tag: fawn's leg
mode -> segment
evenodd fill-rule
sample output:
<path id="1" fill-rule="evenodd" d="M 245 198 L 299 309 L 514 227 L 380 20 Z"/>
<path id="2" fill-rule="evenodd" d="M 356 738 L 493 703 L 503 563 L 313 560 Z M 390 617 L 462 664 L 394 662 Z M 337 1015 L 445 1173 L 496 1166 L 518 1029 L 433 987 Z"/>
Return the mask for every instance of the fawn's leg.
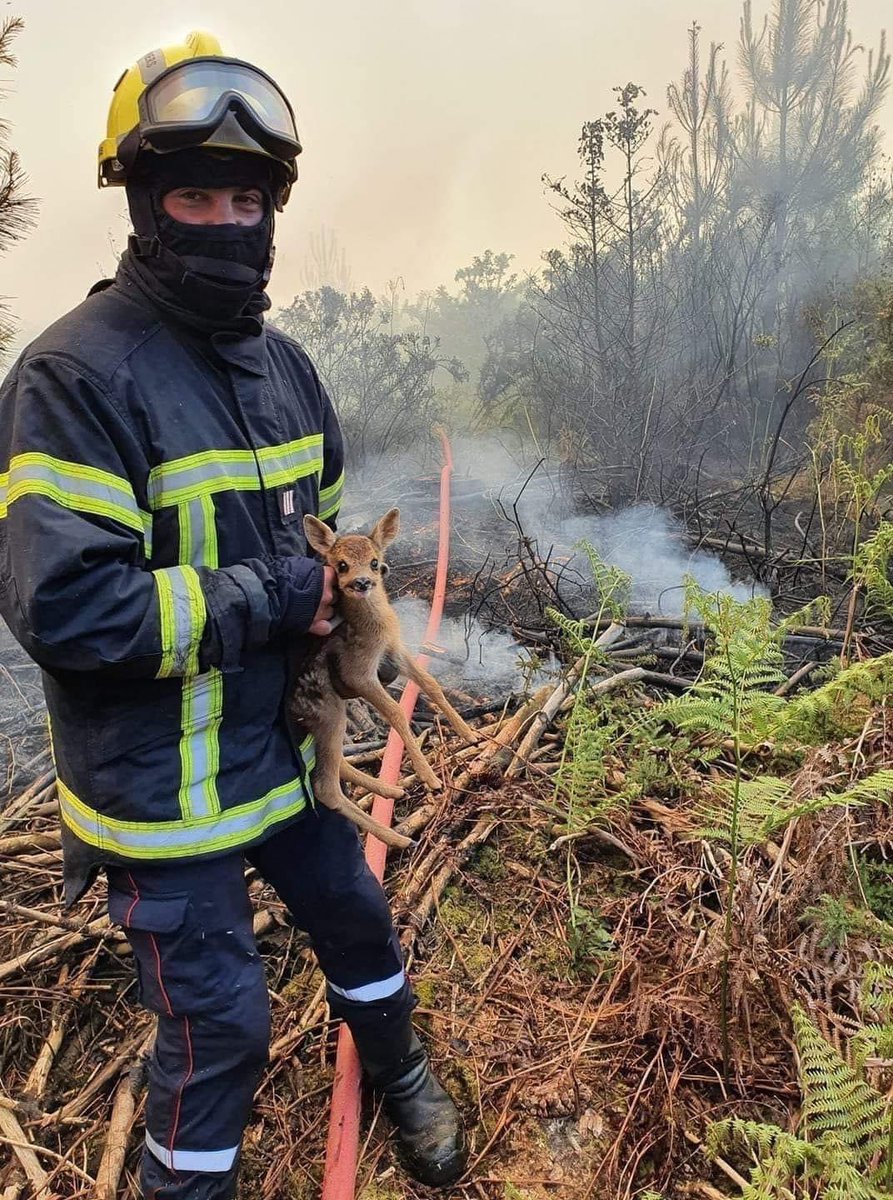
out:
<path id="1" fill-rule="evenodd" d="M 413 735 L 406 717 L 400 706 L 375 678 L 370 681 L 364 680 L 358 687 L 360 696 L 371 704 L 396 730 L 403 741 L 413 766 L 418 776 L 432 790 L 438 790 L 443 786 L 419 748 Z"/>
<path id="2" fill-rule="evenodd" d="M 340 774 L 341 780 L 361 787 L 375 794 L 396 800 L 401 799 L 405 794 L 404 789 L 384 783 L 379 779 L 356 768 L 345 759 L 341 759 Z"/>
<path id="3" fill-rule="evenodd" d="M 427 671 L 418 665 L 408 653 L 402 651 L 396 655 L 402 673 L 417 684 L 425 696 L 444 714 L 451 725 L 467 743 L 474 743 L 480 740 L 481 735 L 469 726 L 450 703 L 436 679 Z"/>
<path id="4" fill-rule="evenodd" d="M 321 712 L 319 721 L 313 730 L 316 743 L 316 763 L 312 778 L 314 794 L 320 803 L 344 816 L 360 828 L 371 833 L 390 846 L 405 848 L 412 844 L 412 840 L 386 827 L 361 810 L 343 794 L 340 784 L 340 770 L 343 757 L 343 741 L 346 728 L 346 706 L 339 700 L 330 704 Z"/>

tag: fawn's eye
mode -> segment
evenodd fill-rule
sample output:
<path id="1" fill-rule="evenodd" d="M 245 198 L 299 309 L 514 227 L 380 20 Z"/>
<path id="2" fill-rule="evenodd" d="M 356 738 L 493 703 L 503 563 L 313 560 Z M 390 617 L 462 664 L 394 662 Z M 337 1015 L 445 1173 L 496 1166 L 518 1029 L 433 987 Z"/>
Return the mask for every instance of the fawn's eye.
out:
<path id="1" fill-rule="evenodd" d="M 349 564 L 343 560 L 338 563 L 338 572 L 341 574 L 346 574 L 349 570 Z"/>
<path id="2" fill-rule="evenodd" d="M 377 572 L 379 569 L 379 559 L 372 559 L 370 565 L 371 569 Z"/>

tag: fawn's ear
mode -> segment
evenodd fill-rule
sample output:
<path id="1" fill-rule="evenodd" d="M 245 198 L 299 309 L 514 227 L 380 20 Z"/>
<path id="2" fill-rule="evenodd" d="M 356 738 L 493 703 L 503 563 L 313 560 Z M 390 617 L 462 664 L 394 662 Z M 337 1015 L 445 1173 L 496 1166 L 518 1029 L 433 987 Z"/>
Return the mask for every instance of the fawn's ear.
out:
<path id="1" fill-rule="evenodd" d="M 334 545 L 337 539 L 336 534 L 323 522 L 313 515 L 305 514 L 303 518 L 303 528 L 309 546 L 324 556 Z"/>
<path id="2" fill-rule="evenodd" d="M 378 521 L 369 535 L 371 540 L 383 551 L 396 537 L 399 531 L 400 518 L 399 509 L 393 508 Z"/>

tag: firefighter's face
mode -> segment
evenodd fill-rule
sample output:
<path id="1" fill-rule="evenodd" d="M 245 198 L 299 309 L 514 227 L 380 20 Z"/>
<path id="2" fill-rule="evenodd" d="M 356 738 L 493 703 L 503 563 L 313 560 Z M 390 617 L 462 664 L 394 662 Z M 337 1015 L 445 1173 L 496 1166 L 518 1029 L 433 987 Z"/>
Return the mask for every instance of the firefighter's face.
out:
<path id="1" fill-rule="evenodd" d="M 259 224 L 264 215 L 264 200 L 262 192 L 256 188 L 232 187 L 213 188 L 183 187 L 165 193 L 162 199 L 162 207 L 167 215 L 181 223 L 203 225 L 234 224 L 250 227 Z"/>

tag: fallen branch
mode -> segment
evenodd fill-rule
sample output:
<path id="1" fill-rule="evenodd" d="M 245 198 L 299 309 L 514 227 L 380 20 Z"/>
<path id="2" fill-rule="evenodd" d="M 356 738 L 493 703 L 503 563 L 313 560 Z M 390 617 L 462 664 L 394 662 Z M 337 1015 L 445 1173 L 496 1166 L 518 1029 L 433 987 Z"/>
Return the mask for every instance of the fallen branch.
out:
<path id="1" fill-rule="evenodd" d="M 0 1106 L 0 1133 L 17 1158 L 29 1182 L 34 1189 L 34 1200 L 44 1200 L 48 1196 L 47 1183 L 47 1173 L 39 1162 L 35 1148 L 28 1140 L 14 1113 L 8 1107 Z"/>
<path id="2" fill-rule="evenodd" d="M 118 1186 L 125 1162 L 137 1101 L 137 1096 L 143 1085 L 147 1068 L 146 1054 L 140 1054 L 120 1081 L 115 1096 L 105 1145 L 96 1178 L 96 1200 L 116 1200 Z"/>

